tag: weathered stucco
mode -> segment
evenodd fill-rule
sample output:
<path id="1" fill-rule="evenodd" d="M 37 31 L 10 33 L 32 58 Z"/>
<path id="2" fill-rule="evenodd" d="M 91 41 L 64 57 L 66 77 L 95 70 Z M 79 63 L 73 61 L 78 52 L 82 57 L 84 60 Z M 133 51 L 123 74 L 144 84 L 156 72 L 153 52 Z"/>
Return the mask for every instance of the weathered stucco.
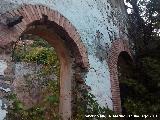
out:
<path id="1" fill-rule="evenodd" d="M 87 73 L 85 78 L 86 82 L 91 88 L 91 93 L 93 93 L 100 104 L 100 105 L 108 107 L 113 110 L 112 96 L 111 91 L 111 86 L 109 69 L 107 61 L 109 52 L 109 50 L 111 47 L 112 42 L 117 39 L 127 39 L 126 34 L 127 33 L 126 26 L 126 12 L 124 7 L 123 0 L 1 0 L 0 9 L 0 13 L 5 13 L 5 12 L 13 10 L 26 4 L 39 5 L 43 5 L 49 7 L 49 8 L 57 11 L 64 16 L 74 25 L 81 37 L 81 39 L 87 49 L 88 56 L 90 67 L 88 73 Z M 0 35 L 1 37 L 1 32 Z"/>

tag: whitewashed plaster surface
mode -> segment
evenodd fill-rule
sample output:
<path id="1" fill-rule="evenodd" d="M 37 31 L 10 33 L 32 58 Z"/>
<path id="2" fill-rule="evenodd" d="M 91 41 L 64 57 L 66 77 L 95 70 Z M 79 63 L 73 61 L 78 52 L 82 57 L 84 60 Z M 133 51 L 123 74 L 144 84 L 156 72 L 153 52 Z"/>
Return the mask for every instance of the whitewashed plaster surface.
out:
<path id="1" fill-rule="evenodd" d="M 6 104 L 3 103 L 3 101 L 2 100 L 0 100 L 0 120 L 4 120 L 5 117 L 6 117 L 7 111 L 5 110 L 7 108 Z M 2 106 L 4 106 L 4 109 L 1 108 Z M 4 104 L 4 105 L 3 105 Z"/>
<path id="2" fill-rule="evenodd" d="M 0 75 L 4 75 L 4 71 L 7 67 L 7 63 L 3 60 L 0 60 Z"/>
<path id="3" fill-rule="evenodd" d="M 6 13 L 5 12 L 23 5 L 24 4 L 41 4 L 50 7 L 50 8 L 58 11 L 66 17 L 76 28 L 80 34 L 82 40 L 86 47 L 88 51 L 88 55 L 90 64 L 90 68 L 88 73 L 86 76 L 86 83 L 91 87 L 91 91 L 96 97 L 99 102 L 101 106 L 107 106 L 111 109 L 113 109 L 112 101 L 110 78 L 108 66 L 106 61 L 107 59 L 107 54 L 103 54 L 103 53 L 107 53 L 111 45 L 111 42 L 116 39 L 120 37 L 125 37 L 126 29 L 125 25 L 126 23 L 125 19 L 126 15 L 125 16 L 126 11 L 124 11 L 124 5 L 122 1 L 122 0 L 109 0 L 0 0 L 1 1 L 0 8 L 0 12 Z M 113 2 L 117 4 L 117 6 L 112 4 Z M 117 7 L 112 7 L 115 6 Z"/>
<path id="4" fill-rule="evenodd" d="M 5 110 L 7 106 L 6 105 L 0 97 L 0 120 L 3 120 L 6 116 L 7 111 Z M 3 60 L 0 60 L 0 75 L 4 75 L 4 72 L 7 67 L 7 63 Z M 10 92 L 11 91 L 10 88 L 5 88 L 2 86 L 0 86 L 0 90 L 7 92 Z M 1 107 L 4 106 L 4 108 Z"/>

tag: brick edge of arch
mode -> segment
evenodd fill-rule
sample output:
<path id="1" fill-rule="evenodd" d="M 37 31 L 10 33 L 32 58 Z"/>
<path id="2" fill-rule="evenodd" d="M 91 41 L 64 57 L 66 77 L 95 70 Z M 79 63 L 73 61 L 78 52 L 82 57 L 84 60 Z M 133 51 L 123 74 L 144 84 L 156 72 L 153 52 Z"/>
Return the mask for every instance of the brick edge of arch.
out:
<path id="1" fill-rule="evenodd" d="M 119 86 L 118 73 L 117 67 L 118 57 L 120 53 L 124 51 L 128 53 L 133 60 L 133 56 L 129 47 L 129 42 L 128 40 L 118 39 L 114 41 L 113 42 L 110 49 L 109 53 L 109 57 L 108 61 L 110 76 L 111 88 L 112 98 L 113 106 L 113 110 L 117 113 L 122 113 L 121 105 L 120 90 Z"/>
<path id="2" fill-rule="evenodd" d="M 70 21 L 57 11 L 54 10 L 42 5 L 35 5 L 27 4 L 29 5 L 25 5 L 13 10 L 6 12 L 5 15 L 7 17 L 13 17 L 17 15 L 22 16 L 24 17 L 21 23 L 17 24 L 13 29 L 4 28 L 1 32 L 5 33 L 1 35 L 0 36 L 0 41 L 4 42 L 0 45 L 2 46 L 4 44 L 4 46 L 13 41 L 16 41 L 19 37 L 26 29 L 29 24 L 35 21 L 40 20 L 42 19 L 42 15 L 44 15 L 48 16 L 48 20 L 52 22 L 54 22 L 65 30 L 68 34 L 72 40 L 77 46 L 74 46 L 78 48 L 80 54 L 77 58 L 75 62 L 79 64 L 82 68 L 88 69 L 89 65 L 87 50 L 82 41 L 81 42 L 81 38 L 77 30 Z M 11 33 L 7 35 L 6 33 Z M 1 16 L 0 16 L 1 19 L 3 17 Z"/>

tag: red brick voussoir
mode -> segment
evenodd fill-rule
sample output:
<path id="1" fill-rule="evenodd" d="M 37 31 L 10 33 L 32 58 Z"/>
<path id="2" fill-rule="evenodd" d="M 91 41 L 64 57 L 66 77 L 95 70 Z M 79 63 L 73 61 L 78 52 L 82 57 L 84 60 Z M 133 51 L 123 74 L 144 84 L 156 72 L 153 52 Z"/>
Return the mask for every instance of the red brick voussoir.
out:
<path id="1" fill-rule="evenodd" d="M 110 74 L 111 88 L 112 96 L 113 106 L 113 110 L 117 113 L 121 113 L 122 111 L 121 106 L 120 91 L 119 85 L 118 74 L 117 66 L 118 58 L 119 54 L 124 51 L 128 53 L 131 57 L 132 59 L 132 55 L 131 52 L 129 48 L 129 45 L 128 40 L 116 39 L 118 40 L 113 41 L 113 42 L 110 49 L 109 53 L 109 57 L 108 62 Z"/>
<path id="2" fill-rule="evenodd" d="M 26 30 L 27 26 L 36 21 L 40 20 L 42 17 L 42 15 L 44 15 L 48 16 L 48 20 L 55 23 L 63 28 L 68 34 L 74 44 L 76 44 L 75 48 L 77 46 L 80 54 L 78 58 L 77 56 L 77 61 L 82 67 L 87 68 L 88 68 L 89 64 L 88 60 L 87 51 L 84 45 L 81 40 L 81 38 L 77 30 L 72 24 L 70 21 L 57 11 L 54 10 L 42 5 L 25 5 L 21 7 L 8 12 L 3 16 L 10 17 L 14 17 L 15 15 L 19 15 L 24 17 L 21 23 L 18 24 L 13 27 L 8 29 L 6 26 L 1 26 L 0 24 L 0 31 L 1 29 L 0 36 L 0 40 L 1 44 L 0 47 L 2 47 L 9 43 L 13 41 L 17 41 L 23 32 Z M 0 16 L 1 19 L 3 17 L 1 16 Z"/>

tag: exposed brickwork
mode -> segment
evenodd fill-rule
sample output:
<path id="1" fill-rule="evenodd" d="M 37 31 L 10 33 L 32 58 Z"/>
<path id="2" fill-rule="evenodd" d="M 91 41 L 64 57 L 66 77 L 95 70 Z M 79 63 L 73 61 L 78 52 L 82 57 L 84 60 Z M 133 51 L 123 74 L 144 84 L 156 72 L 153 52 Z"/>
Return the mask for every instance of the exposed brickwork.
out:
<path id="1" fill-rule="evenodd" d="M 129 48 L 129 45 L 127 40 L 123 40 L 120 39 L 113 41 L 112 45 L 110 49 L 108 62 L 110 74 L 111 87 L 112 97 L 113 104 L 113 108 L 115 112 L 120 113 L 122 112 L 121 107 L 120 91 L 119 84 L 118 76 L 118 72 L 117 67 L 118 57 L 121 52 L 126 51 L 131 57 L 132 59 L 132 55 L 131 52 Z"/>
<path id="2" fill-rule="evenodd" d="M 40 5 L 27 5 L 20 8 L 14 10 L 7 13 L 6 14 L 7 16 L 11 16 L 12 17 L 16 15 L 22 15 L 24 18 L 21 23 L 20 23 L 13 28 L 9 30 L 6 29 L 8 28 L 4 28 L 3 27 L 2 32 L 7 33 L 7 37 L 6 35 L 6 34 L 1 36 L 0 39 L 1 37 L 0 41 L 2 41 L 1 47 L 2 46 L 14 40 L 14 41 L 18 39 L 18 38 L 21 34 L 27 27 L 28 25 L 37 20 L 39 20 L 42 18 L 42 14 L 46 15 L 48 16 L 48 20 L 51 21 L 55 22 L 58 25 L 64 28 L 64 29 L 72 39 L 73 41 L 77 46 L 80 51 L 80 55 L 82 59 L 78 61 L 81 62 L 83 65 L 83 67 L 88 67 L 88 59 L 85 58 L 88 58 L 86 53 L 86 49 L 84 45 L 82 44 L 80 36 L 77 31 L 75 27 L 71 24 L 71 22 L 66 19 L 68 18 L 66 18 L 58 12 L 56 11 L 54 11 L 44 6 Z M 10 37 L 9 39 L 8 37 L 9 35 Z M 14 38 L 16 39 L 13 39 Z"/>
<path id="3" fill-rule="evenodd" d="M 1 26 L 0 24 L 0 30 L 2 31 L 0 34 L 0 39 L 1 43 L 0 47 L 4 47 L 5 46 L 13 41 L 17 41 L 22 34 L 25 33 L 34 33 L 37 35 L 44 37 L 47 41 L 51 43 L 55 49 L 57 53 L 60 58 L 61 64 L 61 68 L 62 68 L 60 72 L 61 77 L 60 84 L 61 88 L 60 89 L 61 93 L 60 94 L 60 112 L 65 115 L 63 115 L 63 119 L 67 119 L 71 118 L 71 96 L 71 87 L 72 83 L 70 79 L 72 78 L 73 80 L 72 71 L 72 62 L 71 58 L 67 58 L 70 57 L 70 53 L 66 50 L 70 49 L 73 55 L 74 61 L 74 62 L 78 67 L 87 69 L 89 65 L 87 53 L 87 51 L 84 45 L 81 40 L 81 38 L 78 32 L 71 22 L 57 11 L 52 10 L 44 6 L 40 5 L 26 5 L 22 7 L 6 13 L 6 15 L 12 17 L 16 15 L 19 15 L 24 17 L 21 23 L 20 23 L 12 28 L 9 29 L 5 26 Z M 41 22 L 42 19 L 43 21 L 43 15 L 49 16 L 46 24 L 50 24 L 54 26 L 58 34 L 52 33 L 54 31 L 50 31 L 51 28 L 48 28 L 44 31 L 39 29 L 39 30 L 33 28 L 32 30 L 28 29 L 31 27 L 29 26 L 34 27 L 33 23 L 38 22 L 36 21 Z M 62 41 L 58 36 L 62 37 L 62 40 L 64 37 L 63 43 Z M 64 43 L 65 41 L 66 45 L 64 45 Z"/>

